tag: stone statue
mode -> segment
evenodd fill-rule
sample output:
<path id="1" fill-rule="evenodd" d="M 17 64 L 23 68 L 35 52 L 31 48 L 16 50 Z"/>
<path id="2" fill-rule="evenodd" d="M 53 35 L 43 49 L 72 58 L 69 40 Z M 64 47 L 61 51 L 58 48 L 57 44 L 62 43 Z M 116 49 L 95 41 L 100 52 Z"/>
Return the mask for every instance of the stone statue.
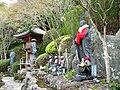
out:
<path id="1" fill-rule="evenodd" d="M 60 67 L 63 67 L 61 68 L 65 67 L 65 61 L 64 56 L 61 56 L 60 59 Z"/>
<path id="2" fill-rule="evenodd" d="M 80 23 L 80 27 L 77 33 L 76 40 L 75 39 L 77 51 L 78 57 L 81 63 L 82 59 L 83 57 L 85 60 L 85 57 L 87 57 L 91 60 L 92 60 L 92 56 L 91 43 L 91 32 L 89 28 L 89 24 L 88 26 L 85 20 L 81 20 Z"/>
<path id="3" fill-rule="evenodd" d="M 54 65 L 57 66 L 59 65 L 59 61 L 58 56 L 55 56 L 54 59 Z"/>
<path id="4" fill-rule="evenodd" d="M 10 53 L 10 66 L 12 66 L 15 60 L 15 52 L 12 50 Z"/>
<path id="5" fill-rule="evenodd" d="M 49 56 L 48 67 L 48 68 L 52 67 L 53 63 L 54 64 L 52 56 Z"/>
<path id="6" fill-rule="evenodd" d="M 77 56 L 80 63 L 79 62 L 76 69 L 77 73 L 77 77 L 76 75 L 74 80 L 76 80 L 76 81 L 80 79 L 81 80 L 79 81 L 84 80 L 92 78 L 90 77 L 91 73 L 91 60 L 93 60 L 92 56 L 91 41 L 91 32 L 90 27 L 86 22 L 85 20 L 81 20 L 80 23 L 80 28 L 78 30 L 75 42 L 76 44 L 76 55 L 77 53 L 76 57 Z"/>
<path id="7" fill-rule="evenodd" d="M 36 43 L 36 39 L 32 39 L 31 42 L 32 40 L 31 47 L 31 53 L 32 51 L 31 60 L 31 64 L 33 64 L 36 58 L 37 48 Z"/>
<path id="8" fill-rule="evenodd" d="M 31 43 L 32 50 L 32 52 L 34 55 L 37 51 L 36 43 L 36 39 L 32 39 L 32 45 Z"/>
<path id="9" fill-rule="evenodd" d="M 10 54 L 10 66 L 8 68 L 9 73 L 13 73 L 13 69 L 12 65 L 14 64 L 15 58 L 15 53 L 12 49 L 11 51 Z"/>

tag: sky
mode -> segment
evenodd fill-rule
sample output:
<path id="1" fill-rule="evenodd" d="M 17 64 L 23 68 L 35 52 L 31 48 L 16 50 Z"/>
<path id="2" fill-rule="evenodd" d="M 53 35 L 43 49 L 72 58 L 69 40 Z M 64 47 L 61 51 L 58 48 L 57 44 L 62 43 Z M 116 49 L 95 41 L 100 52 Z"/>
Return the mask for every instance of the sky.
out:
<path id="1" fill-rule="evenodd" d="M 0 2 L 4 2 L 8 4 L 8 5 L 11 4 L 15 3 L 19 0 L 0 0 Z"/>

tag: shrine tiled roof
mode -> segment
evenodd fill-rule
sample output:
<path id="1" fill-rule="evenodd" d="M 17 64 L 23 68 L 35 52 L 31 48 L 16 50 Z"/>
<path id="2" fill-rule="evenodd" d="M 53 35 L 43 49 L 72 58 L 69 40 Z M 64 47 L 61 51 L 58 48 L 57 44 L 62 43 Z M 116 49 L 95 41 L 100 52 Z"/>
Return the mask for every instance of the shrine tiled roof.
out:
<path id="1" fill-rule="evenodd" d="M 12 36 L 17 37 L 19 37 L 24 36 L 30 33 L 41 34 L 39 35 L 43 34 L 43 36 L 46 32 L 45 31 L 40 29 L 41 28 L 35 28 L 31 30 L 28 30 L 28 31 L 18 34 Z"/>

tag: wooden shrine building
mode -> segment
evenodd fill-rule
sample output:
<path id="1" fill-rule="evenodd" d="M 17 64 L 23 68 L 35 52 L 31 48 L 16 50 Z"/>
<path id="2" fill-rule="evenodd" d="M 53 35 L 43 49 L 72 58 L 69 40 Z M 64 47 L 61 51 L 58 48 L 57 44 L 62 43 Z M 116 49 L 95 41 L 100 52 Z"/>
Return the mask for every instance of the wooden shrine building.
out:
<path id="1" fill-rule="evenodd" d="M 31 64 L 31 62 L 30 62 L 33 58 L 33 54 L 31 50 L 32 41 L 33 39 L 36 44 L 36 49 L 37 49 L 39 44 L 42 42 L 42 38 L 43 36 L 46 32 L 42 30 L 39 28 L 34 28 L 32 29 L 27 31 L 13 36 L 20 39 L 21 39 L 25 42 L 24 47 L 24 48 L 26 52 L 26 62 L 25 60 L 24 64 Z"/>

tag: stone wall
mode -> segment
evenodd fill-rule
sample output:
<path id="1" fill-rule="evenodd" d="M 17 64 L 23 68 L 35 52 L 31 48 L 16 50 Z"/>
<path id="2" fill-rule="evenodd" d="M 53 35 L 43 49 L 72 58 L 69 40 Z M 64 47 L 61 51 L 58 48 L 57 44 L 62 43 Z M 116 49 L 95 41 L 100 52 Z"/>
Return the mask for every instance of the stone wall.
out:
<path id="1" fill-rule="evenodd" d="M 95 83 L 91 80 L 87 80 L 79 82 L 74 81 L 70 80 L 71 81 L 66 81 L 65 78 L 64 78 L 61 76 L 55 76 L 48 74 L 43 74 L 43 72 L 39 72 L 37 75 L 41 80 L 41 78 L 46 82 L 46 86 L 47 85 L 54 88 L 53 90 L 94 90 L 92 89 L 99 90 L 105 90 L 109 89 L 108 85 L 106 84 L 102 85 L 99 83 Z"/>

